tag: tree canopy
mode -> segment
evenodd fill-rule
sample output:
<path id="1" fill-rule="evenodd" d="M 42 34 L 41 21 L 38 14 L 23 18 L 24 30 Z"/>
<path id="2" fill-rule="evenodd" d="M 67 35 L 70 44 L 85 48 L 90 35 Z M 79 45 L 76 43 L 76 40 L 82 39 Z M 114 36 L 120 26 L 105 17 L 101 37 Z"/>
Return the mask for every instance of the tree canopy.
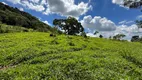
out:
<path id="1" fill-rule="evenodd" d="M 99 33 L 99 31 L 95 31 L 94 34 L 95 35 Z"/>
<path id="2" fill-rule="evenodd" d="M 66 34 L 70 35 L 74 35 L 84 31 L 84 29 L 80 22 L 79 23 L 77 19 L 76 21 L 76 19 L 72 17 L 68 17 L 67 19 L 56 19 L 53 21 L 53 25 L 55 25 L 55 26 L 60 28 L 60 29 L 64 30 Z"/>
<path id="3" fill-rule="evenodd" d="M 134 42 L 142 42 L 142 37 L 141 37 L 137 35 L 133 36 L 132 35 L 131 41 Z"/>
<path id="4" fill-rule="evenodd" d="M 134 42 L 139 41 L 139 36 L 132 36 L 131 41 Z"/>
<path id="5" fill-rule="evenodd" d="M 101 38 L 103 38 L 103 35 L 98 36 Z"/>

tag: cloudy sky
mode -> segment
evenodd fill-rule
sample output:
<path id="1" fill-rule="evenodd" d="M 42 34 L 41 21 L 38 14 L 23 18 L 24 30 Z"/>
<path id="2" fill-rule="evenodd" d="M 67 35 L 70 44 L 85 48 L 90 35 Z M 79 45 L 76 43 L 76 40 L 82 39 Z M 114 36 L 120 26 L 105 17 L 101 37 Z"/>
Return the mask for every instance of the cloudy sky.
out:
<path id="1" fill-rule="evenodd" d="M 0 0 L 0 2 L 3 2 L 4 4 L 19 8 L 19 10 L 28 12 L 29 13 L 38 18 L 42 21 L 52 26 L 52 21 L 56 18 L 65 18 L 69 16 L 72 16 L 79 20 L 83 26 L 88 34 L 90 36 L 94 36 L 93 33 L 94 31 L 98 31 L 105 37 L 114 36 L 112 35 L 120 34 L 124 34 L 128 37 L 124 38 L 130 40 L 133 35 L 142 35 L 142 29 L 138 29 L 134 21 L 137 20 L 141 20 L 142 18 L 142 12 L 138 9 L 129 9 L 123 6 L 123 0 Z"/>

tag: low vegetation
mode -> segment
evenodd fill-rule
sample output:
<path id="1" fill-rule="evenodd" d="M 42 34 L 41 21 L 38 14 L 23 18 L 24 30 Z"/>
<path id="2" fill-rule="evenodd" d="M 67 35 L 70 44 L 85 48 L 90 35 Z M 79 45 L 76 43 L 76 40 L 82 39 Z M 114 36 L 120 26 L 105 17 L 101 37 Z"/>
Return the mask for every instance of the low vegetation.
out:
<path id="1" fill-rule="evenodd" d="M 80 22 L 79 22 L 74 18 L 70 17 L 66 19 L 55 19 L 52 23 L 56 26 L 53 28 L 40 21 L 35 17 L 25 12 L 18 10 L 20 9 L 10 7 L 1 3 L 0 4 L 0 80 L 142 80 L 142 44 L 140 43 L 141 39 L 139 36 L 133 36 L 132 39 L 133 42 L 121 41 L 122 38 L 125 37 L 125 34 L 119 34 L 113 37 L 113 40 L 110 35 L 110 39 L 104 39 L 100 33 L 100 38 L 92 38 L 87 36 Z M 138 8 L 133 4 L 137 4 L 132 1 L 128 1 L 128 3 L 123 6 L 127 6 L 130 2 L 133 5 L 129 8 Z M 137 21 L 137 24 L 141 27 L 141 22 Z M 99 33 L 97 30 L 94 34 L 95 35 Z M 64 30 L 64 34 L 62 31 L 59 30 Z M 77 35 L 80 34 L 81 36 Z"/>
<path id="2" fill-rule="evenodd" d="M 32 79 L 41 80 L 141 80 L 142 78 L 142 48 L 141 50 L 142 44 L 140 43 L 123 42 L 117 41 L 98 38 L 89 38 L 91 37 L 86 38 L 79 36 L 70 36 L 62 35 L 50 36 L 50 33 L 33 32 L 30 32 L 26 33 L 12 33 L 0 34 L 0 80 L 34 80 Z"/>
<path id="3" fill-rule="evenodd" d="M 0 33 L 7 33 L 20 32 L 31 32 L 35 31 L 35 30 L 22 27 L 18 26 L 14 26 L 2 24 L 0 24 Z"/>

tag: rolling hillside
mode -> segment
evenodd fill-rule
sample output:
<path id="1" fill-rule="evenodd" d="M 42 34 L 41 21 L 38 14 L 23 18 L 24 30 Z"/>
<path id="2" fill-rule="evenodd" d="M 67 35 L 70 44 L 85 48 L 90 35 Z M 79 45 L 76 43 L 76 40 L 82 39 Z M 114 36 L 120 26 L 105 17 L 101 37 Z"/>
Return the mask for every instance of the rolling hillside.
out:
<path id="1" fill-rule="evenodd" d="M 55 37 L 49 37 L 50 33 L 33 32 L 29 32 L 27 33 L 10 33 L 0 34 L 0 80 L 141 80 L 142 78 L 142 44 L 140 43 L 123 42 L 111 40 L 96 38 L 84 38 L 80 36 L 70 36 L 68 37 L 64 35 L 58 35 Z"/>
<path id="2" fill-rule="evenodd" d="M 21 11 L 19 9 L 11 7 L 0 2 L 0 80 L 142 80 L 142 43 L 136 42 L 132 42 L 112 40 L 108 39 L 87 37 L 85 32 L 81 31 L 84 33 L 82 36 L 73 36 L 64 34 L 56 28 L 53 28 L 37 19 L 37 18 L 33 16 L 28 13 Z M 73 22 L 76 20 L 68 20 L 68 22 Z M 70 26 L 67 22 L 66 28 Z M 77 30 L 73 28 L 72 31 Z M 59 23 L 58 21 L 54 23 Z"/>
<path id="3" fill-rule="evenodd" d="M 4 5 L 4 4 L 0 2 L 0 23 L 3 23 L 8 25 L 21 26 L 27 28 L 31 28 L 38 31 L 43 32 L 51 31 L 52 28 L 48 25 L 42 22 L 37 18 L 26 12 L 21 11 L 17 8 L 14 8 L 7 5 Z"/>
<path id="4" fill-rule="evenodd" d="M 35 30 L 23 27 L 19 26 L 13 26 L 4 24 L 0 24 L 0 34 L 5 33 L 9 33 L 22 32 L 31 32 L 35 31 Z"/>

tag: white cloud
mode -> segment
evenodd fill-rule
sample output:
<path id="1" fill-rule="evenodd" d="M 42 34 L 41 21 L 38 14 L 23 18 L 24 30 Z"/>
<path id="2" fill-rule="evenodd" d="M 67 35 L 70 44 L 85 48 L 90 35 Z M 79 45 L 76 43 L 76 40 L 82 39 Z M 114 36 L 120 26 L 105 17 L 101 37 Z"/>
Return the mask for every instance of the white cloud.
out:
<path id="1" fill-rule="evenodd" d="M 125 25 L 119 25 L 115 31 L 115 34 L 120 34 L 118 33 L 126 34 L 130 35 L 134 33 L 139 33 L 139 29 L 136 24 L 134 24 L 129 26 Z"/>
<path id="2" fill-rule="evenodd" d="M 119 6 L 124 8 L 128 10 L 130 8 L 126 6 L 124 6 L 124 0 L 112 0 L 112 3 L 115 4 L 119 5 Z"/>
<path id="3" fill-rule="evenodd" d="M 15 4 L 20 4 L 30 9 L 38 11 L 43 13 L 47 15 L 50 14 L 59 14 L 63 16 L 67 16 L 80 17 L 78 16 L 83 15 L 87 13 L 92 7 L 90 4 L 89 6 L 90 0 L 89 1 L 88 3 L 84 3 L 83 1 L 77 4 L 75 4 L 75 0 L 6 0 Z"/>
<path id="4" fill-rule="evenodd" d="M 115 23 L 110 20 L 108 20 L 108 19 L 104 17 L 104 18 L 99 17 L 101 16 L 95 16 L 93 19 L 91 15 L 87 15 L 89 16 L 85 16 L 83 19 L 82 21 L 81 19 L 81 24 L 86 28 L 90 28 L 88 29 L 92 32 L 97 31 L 113 31 L 117 28 L 116 27 Z"/>
<path id="5" fill-rule="evenodd" d="M 142 35 L 142 30 L 138 28 L 136 24 L 133 24 L 129 26 L 125 25 L 122 25 L 118 26 L 115 32 L 113 33 L 117 34 L 121 33 L 126 35 L 125 39 L 130 40 L 132 36 L 137 35 Z"/>
<path id="6" fill-rule="evenodd" d="M 28 0 L 34 3 L 39 3 L 40 0 Z M 44 0 L 44 1 L 45 1 L 46 0 Z"/>
<path id="7" fill-rule="evenodd" d="M 126 9 L 130 9 L 122 4 L 124 4 L 124 0 L 112 0 L 112 3 L 115 4 L 120 5 L 118 6 L 122 7 Z"/>
<path id="8" fill-rule="evenodd" d="M 138 17 L 137 15 L 137 19 L 142 19 L 142 15 L 139 15 Z"/>
<path id="9" fill-rule="evenodd" d="M 33 4 L 32 2 L 24 0 L 25 1 L 21 1 L 21 3 L 23 6 L 33 10 L 41 12 L 45 10 L 44 6 L 43 5 Z M 36 2 L 35 1 L 35 3 L 36 3 Z"/>
<path id="10" fill-rule="evenodd" d="M 24 9 L 23 8 L 19 8 L 20 11 L 24 11 Z"/>
<path id="11" fill-rule="evenodd" d="M 50 25 L 52 25 L 47 21 L 43 21 L 45 24 Z"/>
<path id="12" fill-rule="evenodd" d="M 142 29 L 140 29 L 137 27 L 138 26 L 134 24 L 129 26 L 125 25 L 121 25 L 117 26 L 117 27 L 115 31 L 100 31 L 100 35 L 101 33 L 105 38 L 109 38 L 110 36 L 113 37 L 115 35 L 120 34 L 124 34 L 127 36 L 123 39 L 128 40 L 130 41 L 132 37 L 132 36 L 137 35 L 142 36 Z M 88 36 L 95 37 L 93 35 L 94 34 L 90 33 L 87 34 L 92 34 L 92 35 L 90 35 Z M 98 36 L 97 35 L 97 37 L 98 37 Z"/>
<path id="13" fill-rule="evenodd" d="M 1 2 L 5 5 L 9 5 L 7 3 L 3 2 Z"/>
<path id="14" fill-rule="evenodd" d="M 21 2 L 21 0 L 6 0 L 15 4 L 20 4 Z"/>
<path id="15" fill-rule="evenodd" d="M 135 35 L 139 35 L 142 36 L 142 29 L 139 29 L 136 24 L 129 25 L 131 26 L 125 25 L 131 22 L 133 21 L 123 21 L 121 22 L 121 25 L 117 25 L 113 22 L 112 21 L 107 19 L 108 18 L 101 18 L 100 16 L 96 16 L 93 18 L 89 15 L 90 16 L 85 16 L 83 19 L 82 21 L 81 19 L 81 23 L 86 29 L 89 28 L 89 33 L 87 33 L 87 35 L 93 37 L 97 37 L 101 34 L 106 38 L 110 38 L 108 37 L 113 36 L 119 34 L 124 34 L 127 36 L 123 39 L 130 40 L 131 40 L 131 37 Z M 99 34 L 97 35 L 93 35 L 94 30 L 95 31 L 99 31 Z M 126 23 L 124 24 L 122 24 L 122 23 Z"/>
<path id="16" fill-rule="evenodd" d="M 124 21 L 119 22 L 119 24 L 125 24 L 126 22 L 126 20 L 122 20 Z"/>
<path id="17" fill-rule="evenodd" d="M 93 37 L 99 37 L 100 34 L 93 35 L 95 34 L 92 33 L 88 33 L 85 35 Z"/>
<path id="18" fill-rule="evenodd" d="M 121 24 L 130 24 L 134 23 L 134 21 L 130 21 L 124 20 L 118 23 Z"/>
<path id="19" fill-rule="evenodd" d="M 47 0 L 48 7 L 45 13 L 44 11 L 44 14 L 55 14 L 53 13 L 58 14 L 65 16 L 70 16 L 79 17 L 81 15 L 85 14 L 87 12 L 89 12 L 87 11 L 91 9 L 91 6 L 89 6 L 89 3 L 86 3 L 82 2 L 78 3 L 78 5 L 75 4 L 75 0 Z"/>
<path id="20" fill-rule="evenodd" d="M 120 5 L 124 4 L 124 0 L 112 0 L 112 3 Z"/>
<path id="21" fill-rule="evenodd" d="M 130 24 L 135 22 L 134 21 L 127 21 L 126 24 Z"/>

